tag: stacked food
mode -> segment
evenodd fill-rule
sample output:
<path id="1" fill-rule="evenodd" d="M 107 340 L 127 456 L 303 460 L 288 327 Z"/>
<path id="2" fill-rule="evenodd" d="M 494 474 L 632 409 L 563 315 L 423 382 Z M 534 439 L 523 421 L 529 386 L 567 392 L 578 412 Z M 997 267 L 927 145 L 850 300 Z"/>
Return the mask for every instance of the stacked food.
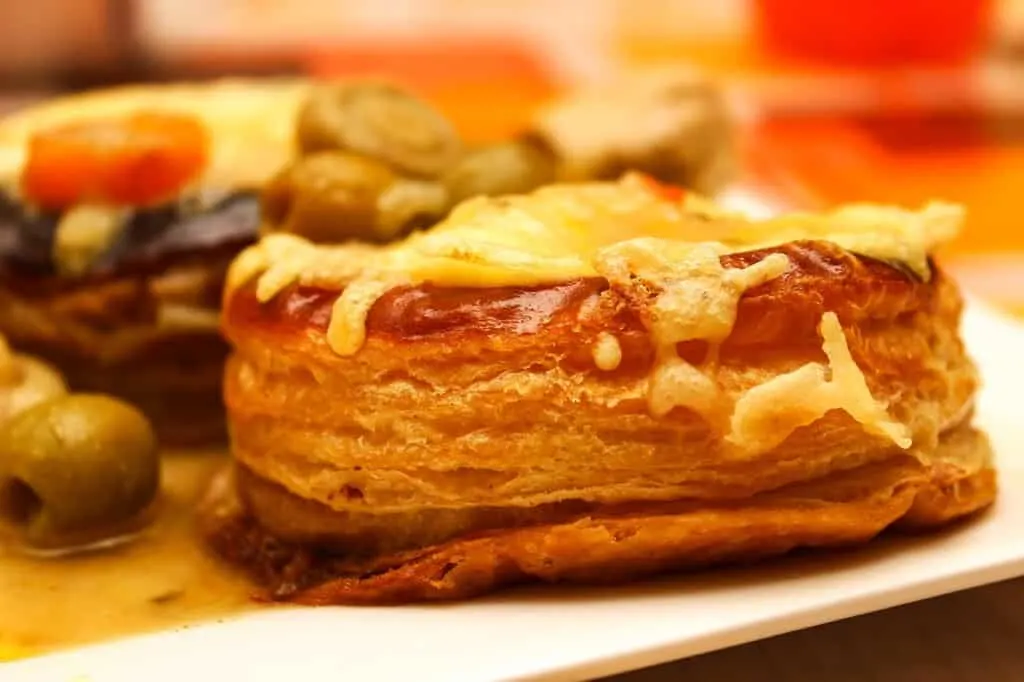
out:
<path id="1" fill-rule="evenodd" d="M 386 602 L 465 597 L 518 581 L 616 581 L 676 568 L 777 554 L 795 547 L 862 543 L 889 526 L 927 529 L 990 505 L 996 491 L 989 444 L 970 423 L 978 376 L 959 339 L 960 294 L 929 255 L 957 232 L 962 209 L 937 202 L 917 211 L 855 204 L 827 214 L 792 214 L 761 222 L 723 211 L 696 196 L 633 174 L 617 182 L 552 185 L 528 194 L 464 201 L 444 222 L 393 245 L 319 246 L 291 235 L 270 235 L 240 255 L 229 273 L 223 328 L 233 347 L 225 389 L 236 467 L 210 494 L 205 529 L 217 550 L 250 570 L 274 595 L 306 603 Z"/>
<path id="2" fill-rule="evenodd" d="M 936 202 L 916 211 L 869 205 L 755 221 L 701 197 L 720 188 L 733 170 L 729 124 L 720 94 L 698 75 L 675 70 L 570 94 L 541 111 L 515 138 L 472 145 L 436 108 L 384 82 L 234 82 L 121 89 L 52 103 L 0 123 L 0 330 L 24 356 L 0 349 L 0 513 L 35 549 L 97 548 L 131 537 L 155 511 L 160 465 L 156 443 L 206 443 L 230 430 L 231 466 L 215 482 L 201 509 L 203 537 L 228 561 L 245 569 L 273 596 L 305 603 L 394 602 L 468 597 L 524 580 L 610 582 L 685 567 L 775 555 L 794 548 L 857 544 L 890 527 L 930 529 L 990 505 L 997 489 L 988 442 L 970 423 L 979 380 L 959 337 L 961 295 L 931 257 L 961 227 L 962 209 Z"/>
<path id="3" fill-rule="evenodd" d="M 0 124 L 0 329 L 14 345 L 57 363 L 74 389 L 120 394 L 141 407 L 152 418 L 163 440 L 180 443 L 204 442 L 223 433 L 223 412 L 218 391 L 226 348 L 217 331 L 219 299 L 225 268 L 236 253 L 255 239 L 259 223 L 257 190 L 293 153 L 293 118 L 306 86 L 290 83 L 229 82 L 210 85 L 178 85 L 119 89 L 58 100 L 27 111 Z"/>

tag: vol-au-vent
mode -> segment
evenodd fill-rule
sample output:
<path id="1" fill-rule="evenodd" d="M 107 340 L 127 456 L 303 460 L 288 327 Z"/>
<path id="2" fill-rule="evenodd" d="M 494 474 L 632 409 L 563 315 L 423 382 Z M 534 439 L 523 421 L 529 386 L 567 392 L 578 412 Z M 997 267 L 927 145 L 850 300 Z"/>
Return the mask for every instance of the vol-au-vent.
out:
<path id="1" fill-rule="evenodd" d="M 436 227 L 390 245 L 322 246 L 291 235 L 270 235 L 238 256 L 229 274 L 223 328 L 233 347 L 225 387 L 235 464 L 206 500 L 204 531 L 219 553 L 246 567 L 276 597 L 307 603 L 386 602 L 467 597 L 523 580 L 607 582 L 678 568 L 779 554 L 795 547 L 859 544 L 888 527 L 933 527 L 990 505 L 996 489 L 988 443 L 970 422 L 978 376 L 959 339 L 961 295 L 928 254 L 958 231 L 964 212 L 955 206 L 934 202 L 917 211 L 867 205 L 754 221 L 634 174 L 615 182 L 552 185 L 528 194 L 466 201 Z"/>

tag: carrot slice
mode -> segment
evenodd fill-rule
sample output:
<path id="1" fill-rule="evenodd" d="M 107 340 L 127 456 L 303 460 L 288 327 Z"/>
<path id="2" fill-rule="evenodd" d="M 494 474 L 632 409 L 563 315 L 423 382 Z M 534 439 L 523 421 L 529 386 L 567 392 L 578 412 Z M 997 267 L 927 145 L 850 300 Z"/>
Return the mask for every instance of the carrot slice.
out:
<path id="1" fill-rule="evenodd" d="M 123 118 L 83 121 L 38 132 L 29 140 L 28 155 L 22 177 L 22 190 L 28 200 L 44 208 L 59 209 L 84 202 L 91 202 L 138 206 L 154 204 L 172 197 L 203 171 L 208 161 L 209 145 L 207 133 L 202 123 L 192 117 L 170 113 L 138 113 Z"/>
<path id="2" fill-rule="evenodd" d="M 647 188 L 660 199 L 673 203 L 681 203 L 684 199 L 686 194 L 686 190 L 678 186 L 662 182 L 646 174 L 639 173 L 639 176 Z"/>

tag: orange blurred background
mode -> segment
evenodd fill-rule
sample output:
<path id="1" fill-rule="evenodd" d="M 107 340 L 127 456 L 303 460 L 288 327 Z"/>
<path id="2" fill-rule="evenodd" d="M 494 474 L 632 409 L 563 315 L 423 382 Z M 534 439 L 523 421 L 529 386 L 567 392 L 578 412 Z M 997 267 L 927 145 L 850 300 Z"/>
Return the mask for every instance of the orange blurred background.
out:
<path id="1" fill-rule="evenodd" d="M 937 197 L 963 202 L 970 208 L 969 228 L 946 256 L 970 288 L 1024 314 L 1024 232 L 1016 227 L 1016 211 L 1024 194 L 1024 0 L 888 0 L 884 3 L 837 0 L 438 0 L 86 0 L 35 0 L 31 3 L 5 3 L 0 12 L 0 77 L 12 102 L 27 88 L 47 91 L 127 80 L 179 78 L 237 73 L 306 73 L 325 76 L 372 73 L 398 78 L 435 100 L 471 139 L 495 138 L 516 130 L 535 107 L 561 89 L 633 67 L 670 62 L 695 62 L 720 78 L 745 125 L 742 142 L 747 169 L 741 181 L 783 203 L 813 207 L 858 199 L 914 204 Z"/>

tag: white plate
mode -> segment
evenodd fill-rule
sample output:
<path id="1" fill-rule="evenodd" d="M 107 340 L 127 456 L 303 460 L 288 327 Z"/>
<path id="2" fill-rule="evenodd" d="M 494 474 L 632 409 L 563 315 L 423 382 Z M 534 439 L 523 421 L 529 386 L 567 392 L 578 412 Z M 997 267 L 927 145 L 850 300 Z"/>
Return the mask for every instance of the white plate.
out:
<path id="1" fill-rule="evenodd" d="M 998 504 L 983 517 L 952 532 L 924 538 L 883 538 L 869 548 L 830 555 L 785 559 L 754 568 L 684 576 L 620 589 L 530 589 L 463 604 L 417 607 L 293 609 L 261 613 L 226 622 L 136 638 L 0 666 L 3 682 L 73 680 L 95 682 L 182 681 L 220 679 L 272 682 L 339 680 L 422 680 L 583 679 L 625 671 L 1011 577 L 1024 575 L 1024 408 L 1020 407 L 1024 380 L 1024 328 L 973 303 L 965 317 L 965 336 L 987 384 L 980 398 L 978 419 L 994 439 L 1002 475 L 1002 493 Z"/>

